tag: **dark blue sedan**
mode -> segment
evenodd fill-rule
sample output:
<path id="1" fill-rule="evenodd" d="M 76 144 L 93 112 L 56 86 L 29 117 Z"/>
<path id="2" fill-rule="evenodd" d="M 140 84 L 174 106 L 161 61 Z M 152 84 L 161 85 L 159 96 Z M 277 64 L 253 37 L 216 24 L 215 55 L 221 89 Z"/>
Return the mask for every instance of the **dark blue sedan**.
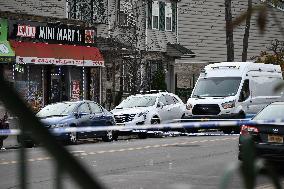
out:
<path id="1" fill-rule="evenodd" d="M 280 162 L 280 161 L 284 162 L 284 114 L 283 115 L 284 109 L 284 102 L 274 102 L 269 105 L 259 112 L 252 120 L 260 123 L 251 124 L 247 124 L 242 126 L 239 138 L 239 152 L 238 157 L 241 161 L 243 158 L 243 143 L 245 138 L 249 137 L 253 140 L 257 157 L 260 157 L 270 161 L 276 161 Z"/>
<path id="2" fill-rule="evenodd" d="M 36 115 L 41 121 L 45 127 L 54 132 L 52 132 L 56 139 L 62 141 L 74 144 L 78 143 L 78 139 L 91 138 L 102 138 L 102 140 L 107 142 L 117 139 L 117 132 L 112 130 L 92 131 L 92 127 L 107 126 L 111 126 L 115 125 L 114 116 L 100 105 L 92 101 L 88 101 L 84 100 L 85 101 L 67 102 L 61 102 L 48 105 L 39 111 Z M 78 128 L 79 131 L 69 132 L 55 132 L 58 131 L 63 131 L 67 128 L 71 128 L 72 127 Z M 32 145 L 33 141 L 26 139 L 24 143 Z M 79 129 L 85 127 L 89 127 L 89 131 L 83 131 Z"/>

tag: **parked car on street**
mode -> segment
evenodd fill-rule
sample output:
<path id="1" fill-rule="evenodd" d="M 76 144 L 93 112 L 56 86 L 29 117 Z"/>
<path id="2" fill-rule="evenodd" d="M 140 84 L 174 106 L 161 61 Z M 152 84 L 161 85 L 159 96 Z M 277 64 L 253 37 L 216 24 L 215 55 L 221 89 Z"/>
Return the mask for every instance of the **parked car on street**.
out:
<path id="1" fill-rule="evenodd" d="M 127 130 L 126 128 L 123 132 L 137 133 L 139 138 L 147 138 L 147 130 L 143 130 L 139 129 L 139 125 L 148 125 L 153 124 L 166 123 L 171 121 L 175 119 L 180 119 L 184 116 L 185 110 L 185 105 L 180 98 L 176 95 L 171 93 L 158 91 L 150 91 L 140 94 L 132 95 L 124 100 L 117 106 L 111 111 L 114 115 L 117 125 L 128 126 L 137 126 L 137 129 L 133 129 Z"/>
<path id="2" fill-rule="evenodd" d="M 74 127 L 78 128 L 83 127 L 87 127 L 110 126 L 115 125 L 115 121 L 113 115 L 105 109 L 100 105 L 92 101 L 85 101 L 78 101 L 74 102 L 72 101 L 60 102 L 48 105 L 39 111 L 36 115 L 38 117 L 45 127 L 51 130 L 57 128 L 63 128 Z M 117 139 L 116 131 L 107 130 L 107 131 L 76 132 L 66 133 L 53 133 L 57 140 L 63 141 L 74 144 L 78 143 L 78 139 L 87 138 L 101 138 L 105 141 L 112 141 L 113 139 Z M 26 145 L 33 146 L 34 142 L 31 138 L 27 137 L 23 139 Z"/>
<path id="3" fill-rule="evenodd" d="M 270 160 L 284 161 L 283 156 L 284 158 L 284 145 L 283 141 L 284 133 L 284 113 L 283 115 L 284 109 L 284 102 L 274 102 L 269 105 L 259 112 L 252 120 L 255 121 L 265 120 L 268 121 L 277 121 L 272 123 L 266 123 L 246 125 L 242 125 L 239 140 L 239 152 L 238 157 L 241 161 L 243 158 L 242 146 L 245 137 L 251 136 L 256 148 L 256 155 L 265 159 Z"/>

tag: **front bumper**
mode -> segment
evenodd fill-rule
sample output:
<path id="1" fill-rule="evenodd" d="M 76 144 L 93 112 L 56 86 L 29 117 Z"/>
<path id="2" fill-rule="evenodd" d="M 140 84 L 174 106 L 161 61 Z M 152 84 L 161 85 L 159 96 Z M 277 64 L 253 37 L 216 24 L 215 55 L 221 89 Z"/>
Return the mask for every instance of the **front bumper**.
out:
<path id="1" fill-rule="evenodd" d="M 246 117 L 243 115 L 238 113 L 234 113 L 232 114 L 228 114 L 212 115 L 197 115 L 185 116 L 184 119 L 185 120 L 187 119 L 189 121 L 193 121 L 197 120 L 204 121 L 209 121 L 213 119 L 243 119 Z"/>

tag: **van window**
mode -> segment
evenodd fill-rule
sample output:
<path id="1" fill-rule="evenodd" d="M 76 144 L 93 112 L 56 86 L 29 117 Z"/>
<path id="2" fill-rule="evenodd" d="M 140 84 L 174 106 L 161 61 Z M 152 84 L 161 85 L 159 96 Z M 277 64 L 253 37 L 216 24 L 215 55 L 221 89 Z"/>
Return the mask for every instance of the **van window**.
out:
<path id="1" fill-rule="evenodd" d="M 192 97 L 223 97 L 232 96 L 236 95 L 237 91 L 238 91 L 241 80 L 241 77 L 212 77 L 210 78 L 205 78 L 199 79 L 197 83 L 196 84 Z"/>
<path id="2" fill-rule="evenodd" d="M 245 81 L 244 79 L 244 81 L 241 92 L 240 91 L 240 96 L 239 100 L 240 102 L 244 101 L 249 98 L 250 94 L 249 81 L 247 78 Z"/>
<path id="3" fill-rule="evenodd" d="M 252 93 L 251 95 L 254 96 L 281 96 L 281 94 L 282 90 L 276 91 L 275 89 L 279 82 L 283 82 L 284 81 L 280 78 L 275 78 L 266 76 L 262 76 L 260 77 L 252 77 L 252 79 L 250 79 L 250 86 Z"/>

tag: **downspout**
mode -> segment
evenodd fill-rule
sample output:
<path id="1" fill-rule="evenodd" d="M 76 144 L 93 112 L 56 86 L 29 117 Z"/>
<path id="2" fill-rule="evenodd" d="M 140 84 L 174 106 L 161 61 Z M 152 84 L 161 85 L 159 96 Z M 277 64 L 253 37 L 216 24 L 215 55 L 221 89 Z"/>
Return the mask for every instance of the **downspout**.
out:
<path id="1" fill-rule="evenodd" d="M 145 11 L 146 9 L 145 14 L 145 21 L 146 19 L 145 24 L 145 51 L 147 51 L 148 36 L 148 27 L 147 29 L 148 25 L 148 15 L 149 17 L 148 5 L 149 1 L 148 0 L 146 6 Z"/>
<path id="2" fill-rule="evenodd" d="M 108 37 L 110 37 L 110 28 L 111 30 L 110 24 L 110 20 L 109 16 L 107 16 L 108 21 L 107 19 L 108 25 Z M 109 0 L 107 0 L 107 15 L 110 15 L 109 14 Z"/>
<path id="3" fill-rule="evenodd" d="M 179 29 L 178 24 L 178 19 L 179 21 L 178 17 L 179 19 L 179 13 L 178 2 L 176 8 L 177 8 L 176 13 L 176 43 L 179 43 L 179 38 L 178 35 L 179 37 L 178 31 L 178 27 Z"/>
<path id="4" fill-rule="evenodd" d="M 147 54 L 148 48 L 147 49 L 148 41 L 148 22 L 149 12 L 148 7 L 149 7 L 148 5 L 149 1 L 145 1 L 148 3 L 145 3 L 145 8 L 144 6 L 145 10 L 145 45 L 144 50 L 145 52 L 143 53 Z M 143 60 L 145 64 L 144 68 L 145 69 L 141 68 L 141 74 L 142 72 L 141 77 L 142 77 L 141 80 L 142 84 L 141 82 L 142 89 L 143 87 L 144 89 L 143 84 L 145 81 L 146 80 L 143 80 L 145 74 L 145 78 L 147 78 L 146 73 L 147 75 L 146 71 L 147 65 L 147 58 L 146 61 L 143 57 Z M 141 56 L 142 58 L 142 53 L 144 52 L 141 52 Z M 146 82 L 148 82 L 147 80 Z"/>

